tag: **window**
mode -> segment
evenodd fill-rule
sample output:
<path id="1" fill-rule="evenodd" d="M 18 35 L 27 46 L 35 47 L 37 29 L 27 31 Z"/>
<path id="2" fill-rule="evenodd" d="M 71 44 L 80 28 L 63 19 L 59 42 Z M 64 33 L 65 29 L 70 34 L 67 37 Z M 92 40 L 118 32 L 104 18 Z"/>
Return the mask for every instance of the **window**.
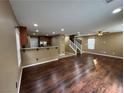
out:
<path id="1" fill-rule="evenodd" d="M 88 39 L 88 49 L 95 49 L 95 39 Z"/>

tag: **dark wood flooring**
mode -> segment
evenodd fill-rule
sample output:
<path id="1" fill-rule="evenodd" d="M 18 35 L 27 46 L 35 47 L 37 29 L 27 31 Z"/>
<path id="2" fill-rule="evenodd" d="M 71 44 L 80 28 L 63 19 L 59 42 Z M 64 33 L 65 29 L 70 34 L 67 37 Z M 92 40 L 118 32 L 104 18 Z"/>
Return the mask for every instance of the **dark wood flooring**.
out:
<path id="1" fill-rule="evenodd" d="M 23 72 L 21 84 L 20 93 L 122 93 L 123 72 L 123 61 L 120 59 L 111 58 L 107 57 L 100 56 L 87 54 L 83 54 L 83 55 L 74 56 L 62 59 L 52 62 L 40 65 L 27 68 L 24 69 Z"/>

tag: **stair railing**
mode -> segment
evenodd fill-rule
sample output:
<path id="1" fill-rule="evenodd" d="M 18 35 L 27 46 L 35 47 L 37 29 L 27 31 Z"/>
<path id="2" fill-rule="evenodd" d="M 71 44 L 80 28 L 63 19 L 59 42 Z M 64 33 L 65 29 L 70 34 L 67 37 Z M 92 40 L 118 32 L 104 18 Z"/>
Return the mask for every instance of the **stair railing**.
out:
<path id="1" fill-rule="evenodd" d="M 76 45 L 82 55 L 82 50 L 83 52 L 82 48 L 82 44 L 80 43 L 76 40 L 74 40 L 74 44 Z"/>
<path id="2" fill-rule="evenodd" d="M 70 40 L 69 39 L 68 43 L 71 48 L 72 48 L 75 53 L 76 55 L 77 53 L 77 46 L 74 44 L 76 43 L 74 43 Z"/>

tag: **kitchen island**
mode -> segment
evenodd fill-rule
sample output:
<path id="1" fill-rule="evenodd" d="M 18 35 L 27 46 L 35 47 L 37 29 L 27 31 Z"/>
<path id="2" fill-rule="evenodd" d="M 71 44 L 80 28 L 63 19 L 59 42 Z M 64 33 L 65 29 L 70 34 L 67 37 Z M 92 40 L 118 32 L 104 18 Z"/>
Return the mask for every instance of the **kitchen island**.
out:
<path id="1" fill-rule="evenodd" d="M 21 50 L 22 62 L 22 66 L 25 67 L 31 66 L 44 63 L 56 60 L 58 60 L 58 46 L 48 46 L 46 47 L 40 47 L 26 48 L 22 48 Z"/>

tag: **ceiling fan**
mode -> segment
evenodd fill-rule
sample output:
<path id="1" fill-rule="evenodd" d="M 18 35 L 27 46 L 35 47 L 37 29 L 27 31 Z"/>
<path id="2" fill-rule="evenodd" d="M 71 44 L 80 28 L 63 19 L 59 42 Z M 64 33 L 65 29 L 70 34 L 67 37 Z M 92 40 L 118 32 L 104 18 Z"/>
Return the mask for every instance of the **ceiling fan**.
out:
<path id="1" fill-rule="evenodd" d="M 106 34 L 107 34 L 111 33 L 109 32 L 98 31 L 97 34 L 98 36 L 102 36 Z"/>
<path id="2" fill-rule="evenodd" d="M 105 0 L 106 3 L 109 3 L 113 1 L 114 0 Z"/>
<path id="3" fill-rule="evenodd" d="M 98 36 L 102 36 L 103 35 L 103 31 L 98 31 L 97 34 Z"/>

